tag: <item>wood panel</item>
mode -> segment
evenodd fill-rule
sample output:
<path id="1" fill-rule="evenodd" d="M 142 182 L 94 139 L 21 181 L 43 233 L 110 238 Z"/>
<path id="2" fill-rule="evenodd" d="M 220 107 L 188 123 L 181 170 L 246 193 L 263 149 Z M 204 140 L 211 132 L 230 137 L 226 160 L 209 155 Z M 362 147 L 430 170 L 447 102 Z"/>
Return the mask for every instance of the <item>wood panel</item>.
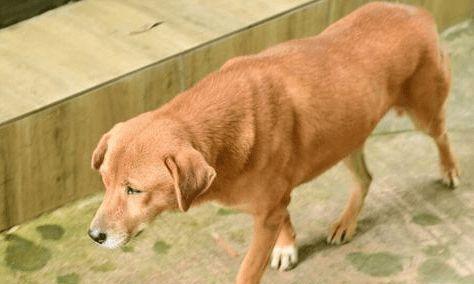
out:
<path id="1" fill-rule="evenodd" d="M 328 24 L 328 1 L 319 1 L 305 6 L 293 12 L 281 16 L 272 20 L 222 39 L 183 55 L 183 65 L 187 67 L 183 71 L 185 87 L 189 87 L 201 79 L 209 73 L 219 68 L 226 60 L 239 55 L 256 53 L 268 47 L 290 39 L 299 38 L 317 34 L 323 30 Z"/>
<path id="2" fill-rule="evenodd" d="M 61 7 L 17 25 L 0 30 L 0 100 L 6 104 L 0 104 L 0 125 L 39 110 L 63 100 L 68 99 L 85 90 L 170 57 L 177 55 L 260 22 L 310 1 L 311 0 L 275 0 L 235 1 L 191 0 L 85 0 Z"/>

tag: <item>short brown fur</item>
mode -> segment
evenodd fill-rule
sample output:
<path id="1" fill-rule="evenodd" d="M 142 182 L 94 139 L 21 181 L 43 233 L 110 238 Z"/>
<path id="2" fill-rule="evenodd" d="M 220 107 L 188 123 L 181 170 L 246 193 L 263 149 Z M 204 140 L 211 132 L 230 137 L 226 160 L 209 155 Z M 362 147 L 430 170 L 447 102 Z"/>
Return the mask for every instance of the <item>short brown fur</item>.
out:
<path id="1" fill-rule="evenodd" d="M 371 181 L 362 152 L 364 142 L 382 117 L 393 107 L 410 115 L 418 127 L 434 138 L 439 150 L 442 173 L 450 186 L 457 185 L 458 169 L 447 139 L 444 105 L 449 92 L 450 76 L 447 56 L 440 48 L 435 24 L 430 14 L 421 9 L 401 4 L 370 3 L 330 26 L 318 36 L 285 42 L 257 54 L 230 59 L 223 67 L 157 110 L 143 114 L 117 125 L 102 138 L 93 156 L 93 168 L 100 169 L 106 188 L 105 198 L 90 227 L 121 237 L 121 245 L 136 232 L 139 225 L 152 219 L 163 210 L 179 208 L 184 211 L 200 202 L 213 201 L 247 212 L 255 218 L 253 238 L 237 277 L 237 283 L 259 283 L 275 243 L 282 247 L 295 244 L 295 236 L 287 209 L 291 192 L 295 187 L 316 177 L 343 159 L 354 174 L 355 186 L 345 210 L 337 221 L 330 227 L 328 243 L 340 243 L 350 240 L 356 229 L 356 221 Z M 127 186 L 141 190 L 138 195 L 126 195 Z"/>

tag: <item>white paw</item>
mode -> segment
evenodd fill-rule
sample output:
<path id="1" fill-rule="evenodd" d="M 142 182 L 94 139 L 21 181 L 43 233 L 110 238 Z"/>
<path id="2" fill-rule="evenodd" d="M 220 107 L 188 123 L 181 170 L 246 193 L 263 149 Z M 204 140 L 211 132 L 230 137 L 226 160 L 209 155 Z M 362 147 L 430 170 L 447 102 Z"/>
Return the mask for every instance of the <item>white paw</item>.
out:
<path id="1" fill-rule="evenodd" d="M 297 249 L 295 245 L 288 245 L 290 246 L 281 247 L 275 246 L 272 253 L 270 266 L 274 269 L 278 269 L 280 271 L 284 271 L 289 270 L 295 266 L 298 261 L 298 253 Z"/>

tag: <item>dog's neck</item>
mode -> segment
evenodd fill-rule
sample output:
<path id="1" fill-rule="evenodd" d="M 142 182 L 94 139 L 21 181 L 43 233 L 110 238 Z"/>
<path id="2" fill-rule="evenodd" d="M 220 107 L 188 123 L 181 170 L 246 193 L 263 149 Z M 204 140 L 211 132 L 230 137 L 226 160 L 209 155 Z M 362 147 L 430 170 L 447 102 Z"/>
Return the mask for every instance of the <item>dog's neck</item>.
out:
<path id="1" fill-rule="evenodd" d="M 230 87 L 231 84 L 240 84 L 238 78 L 239 74 L 217 72 L 201 81 L 194 87 L 177 96 L 171 101 L 157 111 L 165 118 L 174 121 L 174 129 L 179 128 L 180 143 L 188 143 L 202 154 L 210 165 L 218 172 L 224 167 L 226 173 L 235 174 L 244 168 L 243 161 L 248 161 L 254 141 L 254 134 L 255 130 L 252 126 L 252 101 L 241 100 L 250 96 L 237 96 L 228 93 L 237 90 L 241 92 L 250 92 L 246 88 L 239 86 Z"/>

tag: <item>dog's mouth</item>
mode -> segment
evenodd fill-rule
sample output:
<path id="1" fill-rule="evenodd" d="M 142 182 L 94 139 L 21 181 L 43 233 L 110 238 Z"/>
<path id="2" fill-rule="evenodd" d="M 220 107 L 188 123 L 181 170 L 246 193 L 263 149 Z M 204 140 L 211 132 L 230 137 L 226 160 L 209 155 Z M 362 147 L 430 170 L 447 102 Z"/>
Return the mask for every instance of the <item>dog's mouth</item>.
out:
<path id="1" fill-rule="evenodd" d="M 89 230 L 89 235 L 99 247 L 110 249 L 114 249 L 125 246 L 129 241 L 141 235 L 145 228 L 147 224 L 142 224 L 135 229 L 131 232 L 116 232 L 108 233 L 104 232 L 102 233 L 98 233 L 98 230 Z"/>
<path id="2" fill-rule="evenodd" d="M 130 236 L 123 234 L 120 234 L 116 235 L 110 235 L 104 242 L 100 243 L 95 243 L 99 246 L 103 248 L 111 249 L 115 249 L 123 246 L 129 242 L 130 238 Z"/>
<path id="3" fill-rule="evenodd" d="M 110 249 L 114 249 L 125 246 L 128 243 L 133 239 L 137 238 L 140 234 L 141 235 L 145 228 L 141 227 L 132 234 L 121 234 L 111 238 L 109 242 L 107 240 L 102 244 L 101 245 L 102 247 Z"/>
<path id="4" fill-rule="evenodd" d="M 144 222 L 139 225 L 138 226 L 131 235 L 132 235 L 133 238 L 135 238 L 142 234 L 145 229 L 148 225 L 148 222 Z"/>

